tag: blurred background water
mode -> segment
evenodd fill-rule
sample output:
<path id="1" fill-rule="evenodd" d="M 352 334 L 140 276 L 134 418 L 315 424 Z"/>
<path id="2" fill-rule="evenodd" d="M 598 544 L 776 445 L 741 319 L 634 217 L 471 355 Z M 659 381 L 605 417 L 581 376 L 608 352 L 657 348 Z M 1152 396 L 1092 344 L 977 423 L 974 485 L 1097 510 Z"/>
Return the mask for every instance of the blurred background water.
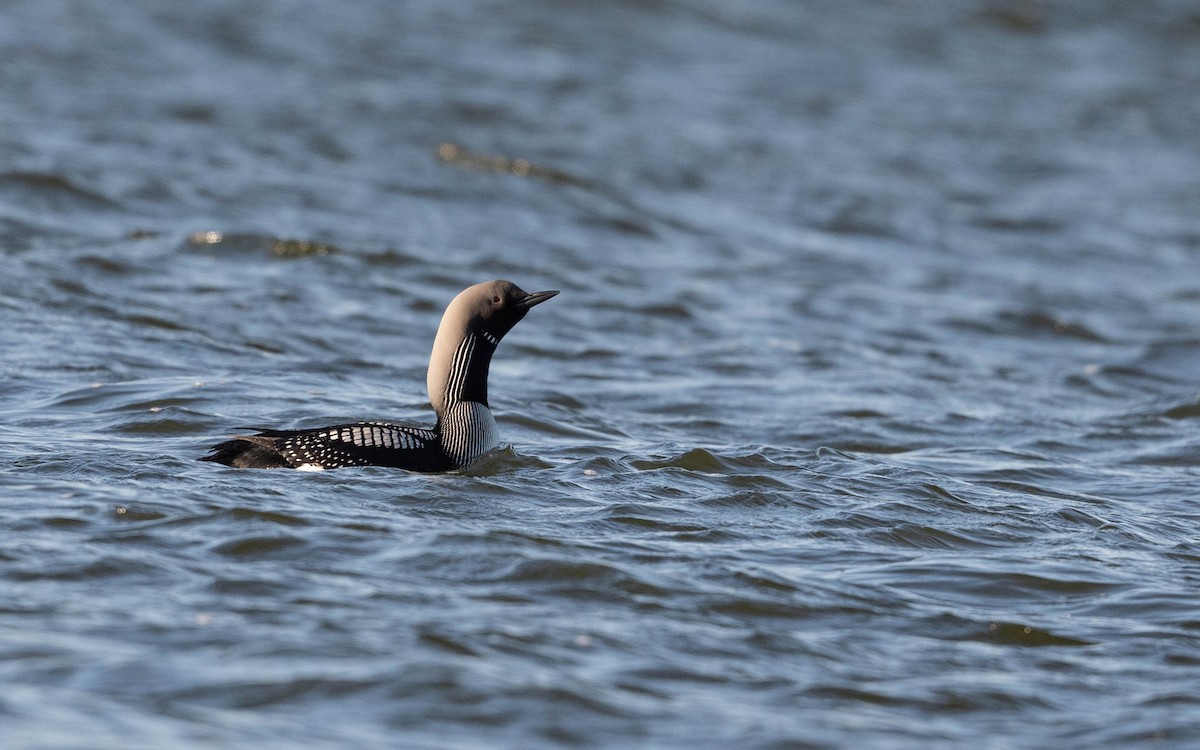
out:
<path id="1" fill-rule="evenodd" d="M 506 2 L 11 0 L 0 7 L 0 724 L 3 748 L 586 747 L 1192 747 L 1200 733 L 1200 384 L 1200 7 L 1193 2 L 1067 0 Z M 194 461 L 238 425 L 315 426 L 349 418 L 430 421 L 423 375 L 441 309 L 460 288 L 493 277 L 563 291 L 507 337 L 492 368 L 491 397 L 507 447 L 467 474 L 424 476 L 374 468 L 313 474 L 236 471 Z"/>

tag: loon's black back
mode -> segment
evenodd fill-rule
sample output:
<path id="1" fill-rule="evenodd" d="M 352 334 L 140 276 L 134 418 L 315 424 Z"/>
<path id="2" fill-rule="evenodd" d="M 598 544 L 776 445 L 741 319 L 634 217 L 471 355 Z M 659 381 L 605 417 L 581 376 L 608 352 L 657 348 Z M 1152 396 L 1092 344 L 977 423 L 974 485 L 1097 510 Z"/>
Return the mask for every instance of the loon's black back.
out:
<path id="1" fill-rule="evenodd" d="M 442 448 L 440 431 L 415 428 L 383 422 L 361 422 L 306 430 L 276 430 L 255 428 L 255 435 L 238 436 L 214 446 L 211 454 L 200 459 L 224 464 L 237 468 L 271 468 L 326 469 L 353 466 L 385 466 L 421 472 L 443 472 L 457 467 Z"/>
<path id="2" fill-rule="evenodd" d="M 422 472 L 440 472 L 468 466 L 498 444 L 496 425 L 487 402 L 487 381 L 491 358 L 502 337 L 534 306 L 556 295 L 557 291 L 527 293 L 508 281 L 493 281 L 469 287 L 453 299 L 443 315 L 431 356 L 427 384 L 438 422 L 432 430 L 384 422 L 364 422 L 301 430 L 254 429 L 255 434 L 235 436 L 213 447 L 210 454 L 199 459 L 241 468 L 290 468 L 314 470 L 367 465 L 393 467 Z"/>

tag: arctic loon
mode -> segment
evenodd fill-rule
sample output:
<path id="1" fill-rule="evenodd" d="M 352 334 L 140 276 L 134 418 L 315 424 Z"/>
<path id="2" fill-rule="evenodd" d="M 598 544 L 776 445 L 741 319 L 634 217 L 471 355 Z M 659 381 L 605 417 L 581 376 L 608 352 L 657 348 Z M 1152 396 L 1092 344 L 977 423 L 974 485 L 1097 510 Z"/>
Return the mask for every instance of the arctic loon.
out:
<path id="1" fill-rule="evenodd" d="M 199 459 L 241 468 L 293 468 L 303 470 L 319 470 L 350 466 L 384 466 L 422 472 L 441 472 L 466 467 L 498 445 L 497 426 L 486 399 L 490 361 L 501 339 L 536 305 L 557 295 L 559 291 L 525 292 L 510 281 L 498 280 L 474 285 L 458 294 L 446 308 L 435 338 L 427 376 L 428 395 L 438 420 L 431 430 L 384 422 L 358 422 L 304 430 L 279 430 L 252 428 L 257 434 L 236 436 L 213 447 L 210 454 Z"/>

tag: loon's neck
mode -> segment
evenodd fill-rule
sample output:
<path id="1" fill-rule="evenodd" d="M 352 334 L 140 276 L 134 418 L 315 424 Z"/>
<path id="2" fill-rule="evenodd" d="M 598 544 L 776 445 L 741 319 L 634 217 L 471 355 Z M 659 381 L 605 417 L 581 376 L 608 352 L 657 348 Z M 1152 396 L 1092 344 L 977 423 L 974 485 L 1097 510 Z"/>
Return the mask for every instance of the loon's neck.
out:
<path id="1" fill-rule="evenodd" d="M 456 330 L 444 325 L 438 331 L 431 356 L 427 377 L 429 397 L 439 421 L 443 421 L 449 409 L 461 402 L 474 402 L 488 406 L 487 388 L 490 365 L 498 340 L 486 332 L 470 330 Z"/>
<path id="2" fill-rule="evenodd" d="M 436 336 L 427 378 L 430 399 L 437 416 L 436 430 L 442 451 L 456 467 L 469 465 L 499 445 L 496 422 L 488 406 L 487 385 L 490 363 L 499 340 L 484 331 L 460 330 L 443 325 Z"/>

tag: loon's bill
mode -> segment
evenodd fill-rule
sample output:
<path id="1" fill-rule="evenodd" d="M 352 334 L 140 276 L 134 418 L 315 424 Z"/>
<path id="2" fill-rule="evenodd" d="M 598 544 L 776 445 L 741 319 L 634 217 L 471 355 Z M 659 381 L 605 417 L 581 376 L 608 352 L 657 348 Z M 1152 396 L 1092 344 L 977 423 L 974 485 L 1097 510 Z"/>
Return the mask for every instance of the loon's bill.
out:
<path id="1" fill-rule="evenodd" d="M 559 291 L 525 292 L 510 281 L 499 280 L 473 285 L 460 293 L 448 304 L 436 335 L 427 376 L 428 394 L 438 420 L 431 430 L 381 421 L 363 422 L 300 430 L 253 429 L 254 435 L 238 435 L 213 447 L 202 459 L 239 468 L 292 468 L 300 470 L 320 470 L 351 466 L 385 466 L 423 472 L 442 472 L 466 467 L 499 445 L 496 423 L 487 402 L 487 383 L 491 359 L 501 339 L 535 306 L 557 295 Z"/>

